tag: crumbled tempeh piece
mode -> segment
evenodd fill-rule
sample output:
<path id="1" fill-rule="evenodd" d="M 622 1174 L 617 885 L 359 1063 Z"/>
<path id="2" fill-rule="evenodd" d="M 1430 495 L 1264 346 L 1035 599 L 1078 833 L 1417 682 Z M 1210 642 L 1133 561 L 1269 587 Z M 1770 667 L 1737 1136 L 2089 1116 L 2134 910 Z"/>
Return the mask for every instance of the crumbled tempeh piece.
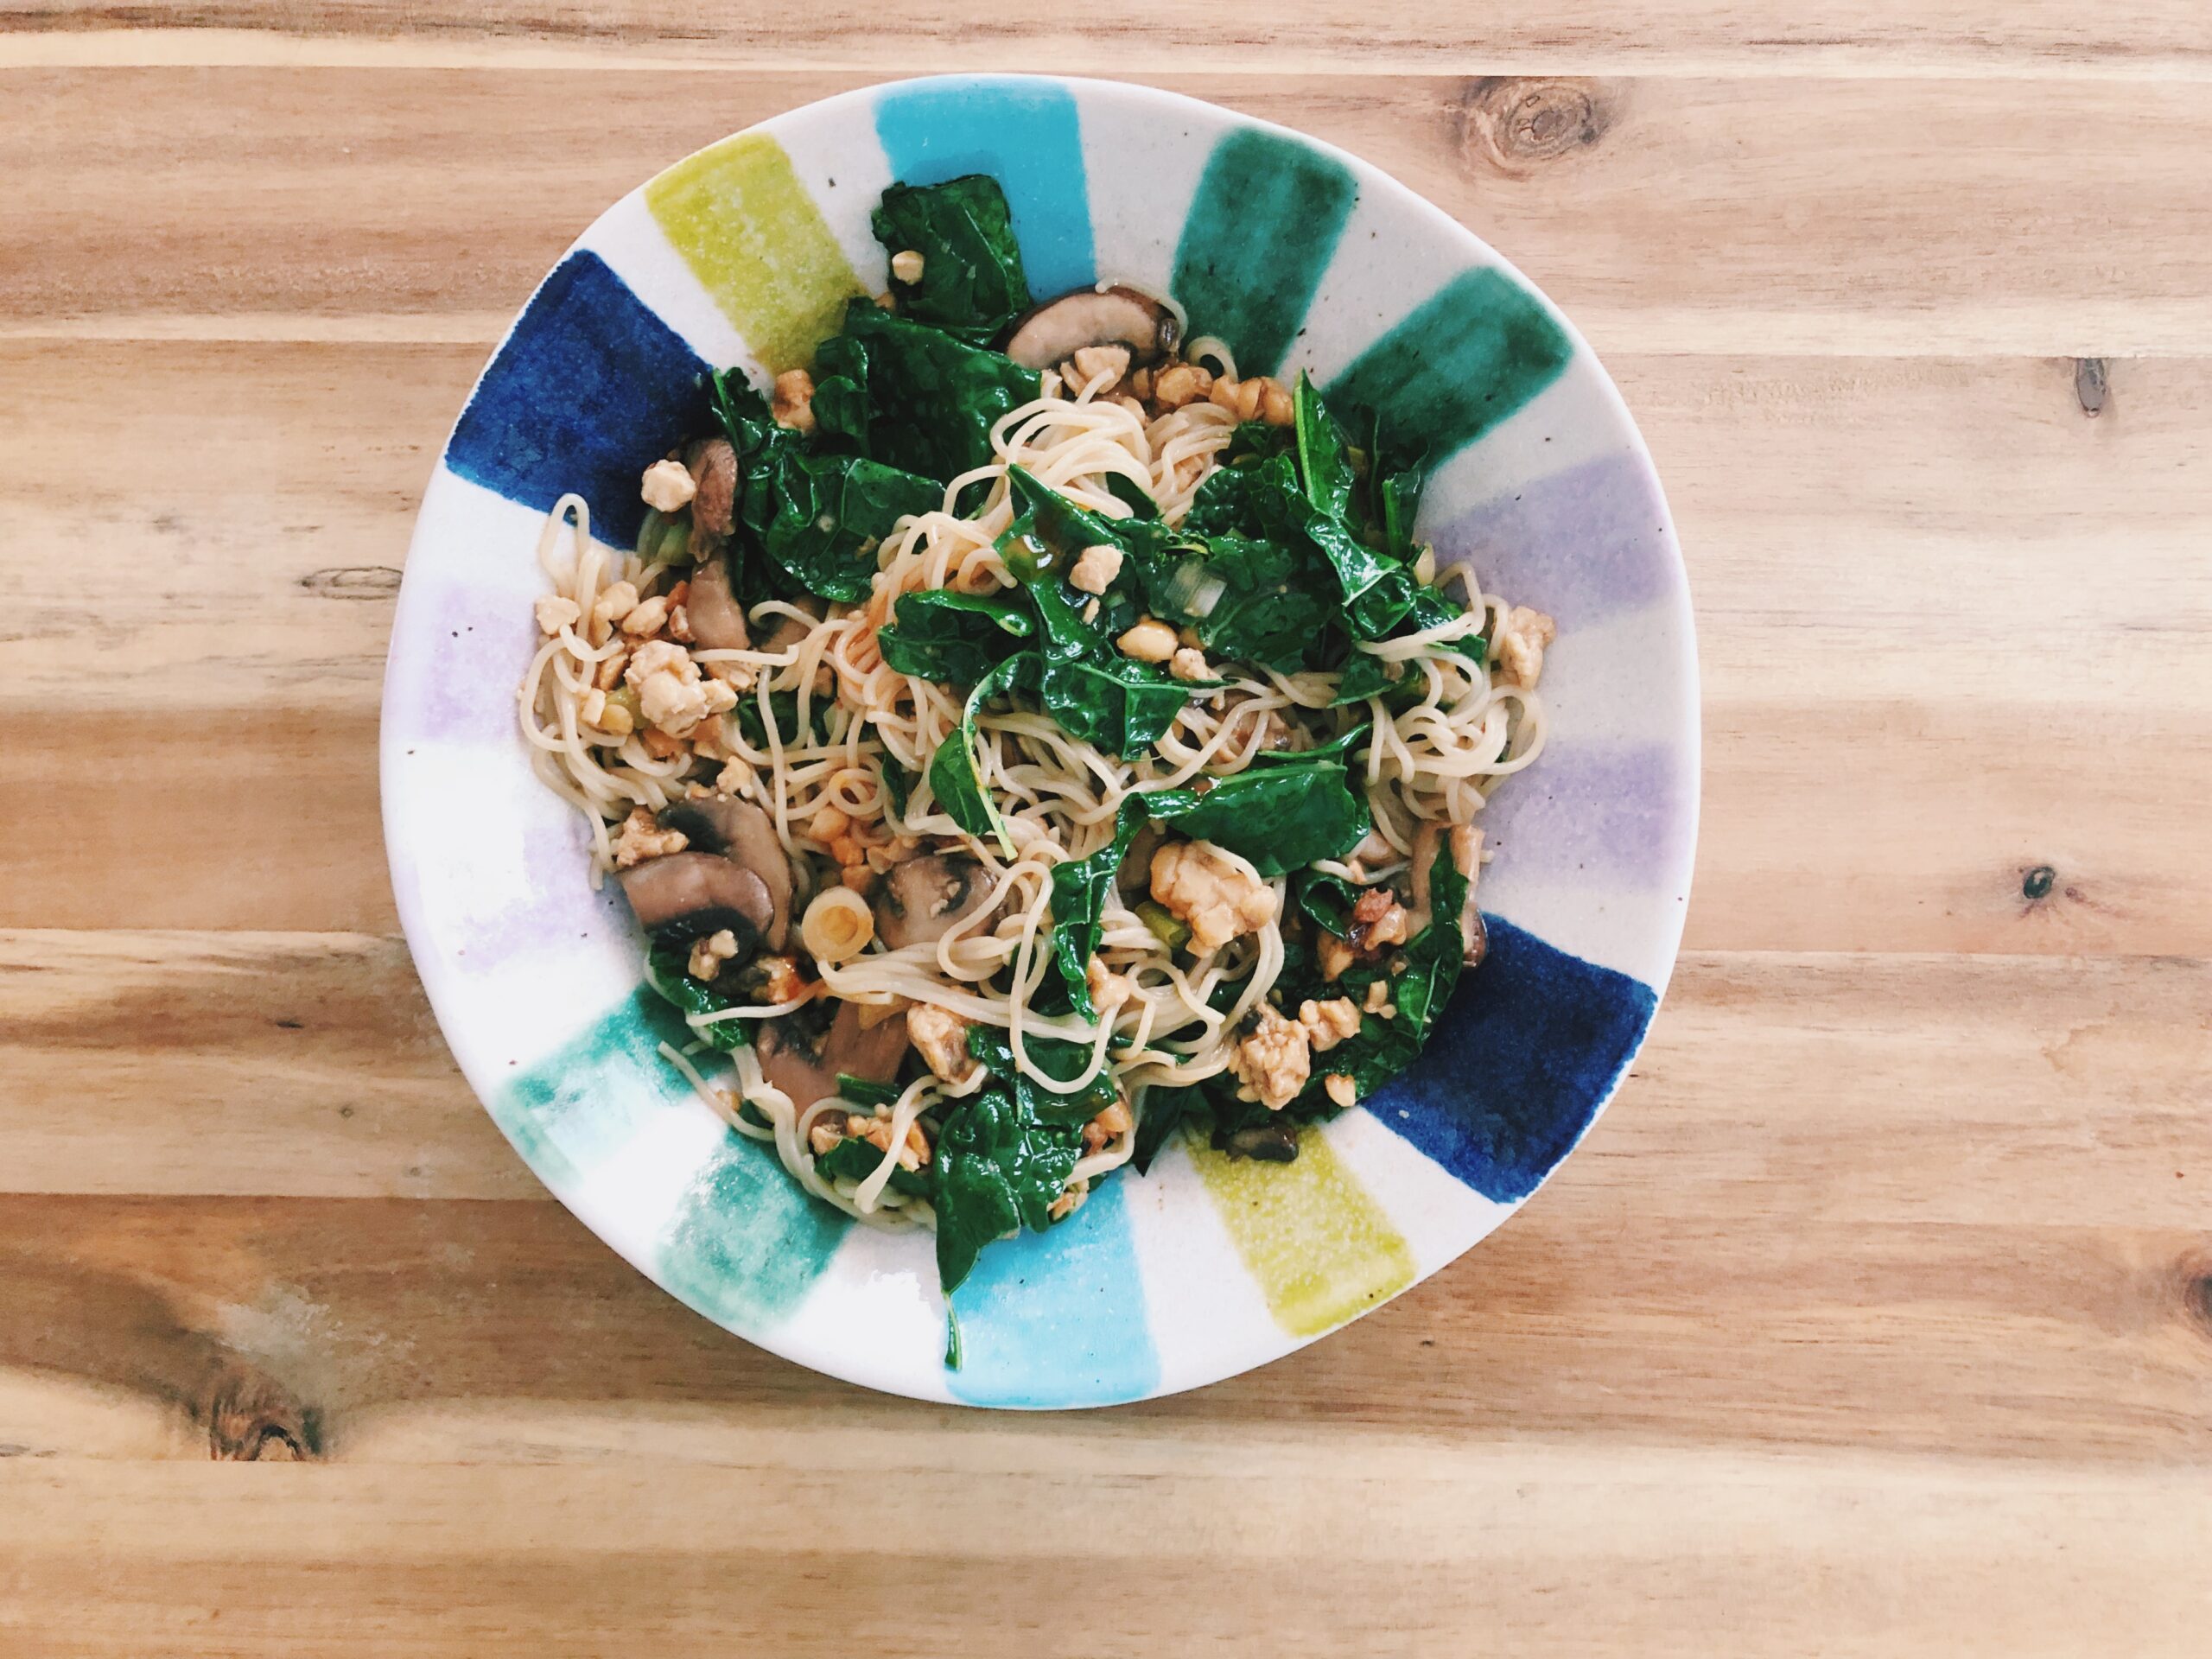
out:
<path id="1" fill-rule="evenodd" d="M 1238 936 L 1255 931 L 1276 918 L 1277 902 L 1274 891 L 1208 842 L 1179 842 L 1164 844 L 1154 853 L 1150 869 L 1152 897 L 1192 929 L 1192 949 L 1198 955 L 1209 954 Z"/>
<path id="2" fill-rule="evenodd" d="M 1308 1080 L 1311 1067 L 1309 1034 L 1304 1024 L 1287 1019 L 1268 1004 L 1262 1003 L 1252 1016 L 1250 1032 L 1233 1049 L 1230 1068 L 1243 1084 L 1239 1097 L 1256 1100 L 1271 1109 L 1279 1109 L 1300 1094 Z"/>

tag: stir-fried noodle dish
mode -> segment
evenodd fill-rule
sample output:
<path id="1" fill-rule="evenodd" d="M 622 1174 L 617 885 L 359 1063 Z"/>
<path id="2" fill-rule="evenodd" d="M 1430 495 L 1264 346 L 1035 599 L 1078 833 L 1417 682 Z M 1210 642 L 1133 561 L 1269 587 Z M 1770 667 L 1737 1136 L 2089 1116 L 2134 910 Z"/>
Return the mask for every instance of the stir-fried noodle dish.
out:
<path id="1" fill-rule="evenodd" d="M 633 553 L 595 544 L 582 498 L 564 497 L 544 530 L 539 645 L 518 696 L 537 773 L 588 823 L 592 880 L 613 874 L 644 931 L 646 982 L 681 1013 L 690 1036 L 661 1051 L 736 1130 L 766 1142 L 812 1196 L 876 1227 L 930 1230 L 948 1294 L 994 1241 L 1058 1224 L 1125 1164 L 1143 1171 L 1179 1135 L 1234 1158 L 1294 1160 L 1301 1128 L 1369 1097 L 1413 1061 L 1484 936 L 1475 899 L 1488 791 L 1537 758 L 1545 729 L 1536 687 L 1552 620 L 1489 592 L 1414 536 L 1426 464 L 1421 438 L 1294 383 L 1237 373 L 1231 341 L 1189 337 L 1172 302 L 1116 285 L 1033 302 L 999 186 L 981 175 L 885 193 L 874 225 L 889 255 L 890 291 L 852 301 L 841 333 L 763 394 L 740 368 L 715 377 L 709 429 L 664 457 L 639 456 L 646 516 Z"/>

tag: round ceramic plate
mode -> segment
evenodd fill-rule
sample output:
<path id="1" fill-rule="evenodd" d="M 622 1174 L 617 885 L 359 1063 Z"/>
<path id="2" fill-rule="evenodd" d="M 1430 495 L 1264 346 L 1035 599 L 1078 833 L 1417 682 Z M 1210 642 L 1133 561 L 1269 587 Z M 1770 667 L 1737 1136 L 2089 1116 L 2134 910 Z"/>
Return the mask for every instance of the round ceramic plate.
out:
<path id="1" fill-rule="evenodd" d="M 1651 1020 L 1680 939 L 1695 833 L 1699 736 L 1692 620 L 1680 555 L 1649 459 L 1613 385 L 1562 315 L 1473 234 L 1376 169 L 1326 145 L 1197 101 L 1132 86 L 1051 78 L 913 79 L 799 108 L 679 162 L 614 206 L 566 253 L 524 307 L 472 392 L 428 491 L 408 558 L 386 678 L 381 738 L 385 823 L 397 900 L 417 967 L 454 1054 L 503 1131 L 543 1182 L 614 1249 L 703 1316 L 821 1372 L 918 1397 L 1002 1406 L 1069 1407 L 1127 1401 L 1199 1385 L 1273 1360 L 1410 1288 L 1501 1224 L 1568 1154 L 1605 1103 Z M 1539 763 L 1503 786 L 1482 819 L 1496 855 L 1480 886 L 1491 940 L 1414 1071 L 1272 1166 L 1173 1146 L 1147 1177 L 1109 1180 L 1065 1224 L 993 1248 L 957 1296 L 963 1363 L 944 1364 L 946 1317 L 927 1236 L 866 1230 L 803 1195 L 766 1149 L 729 1131 L 656 1053 L 664 1019 L 641 985 L 640 937 L 615 888 L 590 889 L 582 823 L 533 779 L 517 728 L 515 688 L 533 649 L 540 522 L 564 491 L 585 495 L 597 535 L 626 547 L 639 531 L 641 466 L 703 423 L 702 377 L 733 363 L 764 375 L 807 361 L 851 296 L 887 285 L 868 215 L 884 187 L 979 171 L 1001 181 L 1037 295 L 1116 279 L 1178 298 L 1198 331 L 1225 336 L 1244 372 L 1299 371 L 1424 430 L 1440 461 L 1421 517 L 1442 559 L 1471 556 L 1487 588 L 1553 613 L 1560 629 L 1543 673 L 1550 739 Z"/>

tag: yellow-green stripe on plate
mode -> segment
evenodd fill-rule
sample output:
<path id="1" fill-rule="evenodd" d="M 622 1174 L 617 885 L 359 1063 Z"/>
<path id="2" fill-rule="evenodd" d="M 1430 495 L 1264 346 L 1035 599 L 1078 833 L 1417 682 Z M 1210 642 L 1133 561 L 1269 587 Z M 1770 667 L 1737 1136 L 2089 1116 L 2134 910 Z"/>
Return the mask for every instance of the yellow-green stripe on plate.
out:
<path id="1" fill-rule="evenodd" d="M 839 331 L 847 299 L 864 290 L 780 145 L 764 133 L 741 134 L 674 165 L 645 186 L 645 203 L 664 232 L 758 359 L 773 372 L 809 363 L 818 342 Z"/>
<path id="2" fill-rule="evenodd" d="M 1277 1325 L 1296 1337 L 1319 1336 L 1408 1287 L 1416 1276 L 1412 1249 L 1349 1169 L 1338 1160 L 1318 1128 L 1309 1128 L 1301 1137 L 1298 1157 L 1288 1165 L 1233 1159 L 1200 1145 L 1192 1146 L 1192 1160 L 1246 1268 L 1258 1285 Z"/>

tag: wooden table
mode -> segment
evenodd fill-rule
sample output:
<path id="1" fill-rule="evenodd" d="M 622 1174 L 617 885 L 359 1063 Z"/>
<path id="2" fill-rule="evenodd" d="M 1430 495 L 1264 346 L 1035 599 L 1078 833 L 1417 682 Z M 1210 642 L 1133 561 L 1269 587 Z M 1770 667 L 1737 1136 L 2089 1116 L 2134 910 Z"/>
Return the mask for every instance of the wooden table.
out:
<path id="1" fill-rule="evenodd" d="M 957 1654 L 2203 1655 L 2212 1624 L 2212 15 L 2199 0 L 1529 0 L 1121 4 L 1096 35 L 1065 8 L 657 7 L 617 0 L 206 0 L 118 9 L 28 0 L 0 29 L 0 1651 L 11 1655 Z M 1459 214 L 1541 283 L 1590 333 L 1650 437 L 1693 567 L 1707 695 L 1706 817 L 1685 956 L 1649 1046 L 1612 1113 L 1523 1218 L 1413 1295 L 1262 1374 L 1132 1410 L 1030 1419 L 922 1408 L 823 1382 L 724 1336 L 640 1280 L 549 1199 L 500 1141 L 446 1057 L 399 942 L 378 840 L 374 733 L 391 601 L 418 492 L 486 346 L 571 235 L 665 161 L 767 113 L 883 76 L 962 67 L 1141 73 L 1344 143 Z"/>

